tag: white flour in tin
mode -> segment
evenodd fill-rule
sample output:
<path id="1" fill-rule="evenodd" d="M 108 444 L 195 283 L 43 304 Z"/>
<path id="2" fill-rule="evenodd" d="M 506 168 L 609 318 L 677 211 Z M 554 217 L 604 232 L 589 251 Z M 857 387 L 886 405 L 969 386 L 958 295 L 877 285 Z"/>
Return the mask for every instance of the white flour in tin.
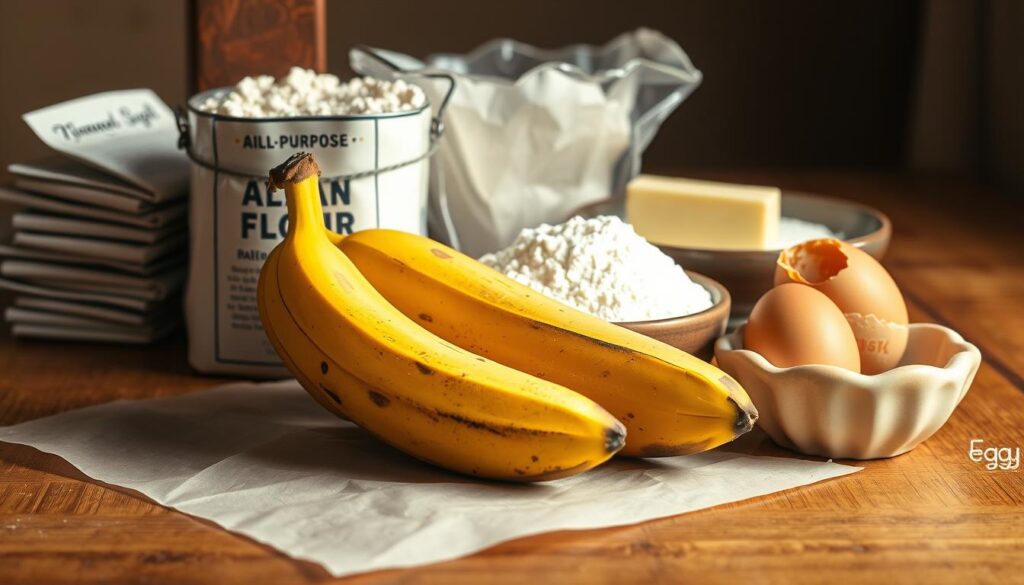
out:
<path id="1" fill-rule="evenodd" d="M 544 224 L 536 228 L 523 230 L 511 246 L 495 253 L 482 256 L 481 262 L 544 294 L 590 314 L 614 322 L 640 321 L 668 318 L 696 313 L 712 306 L 711 294 L 700 285 L 691 281 L 682 269 L 668 256 L 636 234 L 632 226 L 612 215 L 589 219 L 575 217 L 560 225 Z"/>
<path id="2" fill-rule="evenodd" d="M 287 76 L 276 80 L 271 76 L 244 77 L 231 91 L 219 96 L 206 98 L 198 107 L 202 111 L 237 117 L 255 118 L 274 117 L 349 115 L 377 114 L 419 110 L 426 104 L 426 98 L 422 89 L 401 80 L 389 81 L 368 77 L 354 78 L 343 84 L 336 75 L 318 73 L 294 66 Z"/>

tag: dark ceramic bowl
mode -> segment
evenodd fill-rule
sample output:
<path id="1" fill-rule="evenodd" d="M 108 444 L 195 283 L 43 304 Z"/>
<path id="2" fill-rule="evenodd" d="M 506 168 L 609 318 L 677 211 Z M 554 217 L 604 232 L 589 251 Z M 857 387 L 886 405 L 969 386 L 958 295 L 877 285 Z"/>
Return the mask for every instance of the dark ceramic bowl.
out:
<path id="1" fill-rule="evenodd" d="M 710 308 L 700 312 L 684 316 L 657 320 L 645 321 L 623 322 L 616 324 L 687 352 L 709 362 L 713 354 L 715 341 L 725 332 L 730 312 L 731 301 L 729 291 L 720 283 L 706 276 L 687 270 L 687 274 L 691 280 L 699 284 L 710 292 L 713 304 Z"/>
<path id="2" fill-rule="evenodd" d="M 732 321 L 736 323 L 746 318 L 756 301 L 773 286 L 775 263 L 780 250 L 722 250 L 658 246 L 662 251 L 671 257 L 688 272 L 692 270 L 708 276 L 722 283 L 732 296 Z M 886 215 L 870 207 L 842 199 L 803 193 L 783 191 L 781 203 L 783 216 L 824 224 L 834 232 L 843 234 L 845 241 L 863 250 L 880 261 L 883 257 L 890 242 L 892 230 L 891 222 Z M 572 215 L 591 217 L 601 215 L 615 215 L 626 220 L 623 200 L 601 200 L 581 208 Z"/>

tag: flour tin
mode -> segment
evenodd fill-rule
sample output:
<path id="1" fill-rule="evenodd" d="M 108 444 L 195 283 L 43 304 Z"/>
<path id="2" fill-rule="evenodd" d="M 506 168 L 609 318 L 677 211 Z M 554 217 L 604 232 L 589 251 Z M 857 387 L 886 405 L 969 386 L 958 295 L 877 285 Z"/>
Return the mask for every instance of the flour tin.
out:
<path id="1" fill-rule="evenodd" d="M 330 229 L 345 234 L 369 228 L 382 227 L 426 235 L 428 160 L 440 123 L 433 123 L 429 104 L 417 110 L 383 114 L 269 118 L 241 118 L 201 111 L 200 104 L 224 94 L 229 88 L 196 94 L 188 103 L 187 122 L 181 119 L 182 141 L 191 156 L 190 263 L 185 302 L 190 364 L 199 372 L 257 377 L 283 377 L 288 375 L 264 333 L 258 313 L 256 293 L 258 277 L 265 258 L 288 231 L 288 215 L 283 192 L 267 193 L 266 172 L 298 151 L 312 152 L 323 172 L 320 184 L 325 223 Z"/>

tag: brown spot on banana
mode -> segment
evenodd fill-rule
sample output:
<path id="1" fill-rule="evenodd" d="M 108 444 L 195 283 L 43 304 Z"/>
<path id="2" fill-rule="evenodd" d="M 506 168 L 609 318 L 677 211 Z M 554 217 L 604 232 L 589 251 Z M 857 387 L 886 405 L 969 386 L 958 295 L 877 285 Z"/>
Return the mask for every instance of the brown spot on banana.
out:
<path id="1" fill-rule="evenodd" d="M 589 336 L 573 330 L 535 320 L 529 320 L 530 327 L 536 330 L 547 329 L 568 334 L 596 345 L 619 352 L 624 353 L 632 357 L 636 355 L 646 355 L 626 347 Z M 659 359 L 652 356 L 647 356 L 655 359 Z"/>
<path id="2" fill-rule="evenodd" d="M 340 405 L 342 403 L 341 399 L 338 394 L 324 386 L 323 384 L 318 384 L 319 389 L 329 396 L 334 402 Z"/>
<path id="3" fill-rule="evenodd" d="M 481 430 L 499 436 L 504 437 L 508 436 L 508 431 L 509 427 L 504 427 L 470 419 L 461 415 L 437 410 L 432 411 L 437 417 L 446 419 L 476 430 Z"/>
<path id="4" fill-rule="evenodd" d="M 498 425 L 470 419 L 462 415 L 437 409 L 429 408 L 400 394 L 393 397 L 424 415 L 437 424 L 442 419 L 451 421 L 475 430 L 479 430 L 503 437 L 519 434 L 534 435 L 551 435 L 562 434 L 556 431 L 548 431 L 508 425 Z M 385 407 L 389 405 L 392 398 L 374 390 L 368 390 L 369 398 L 379 407 Z M 624 444 L 625 430 L 624 429 L 610 429 L 614 436 L 610 439 L 606 432 L 606 448 L 609 443 L 618 444 L 616 450 Z"/>
<path id="5" fill-rule="evenodd" d="M 415 362 L 416 367 L 422 375 L 431 375 L 435 372 L 431 368 L 419 362 Z"/>
<path id="6" fill-rule="evenodd" d="M 459 424 L 475 430 L 479 430 L 503 437 L 519 434 L 531 435 L 535 436 L 542 435 L 551 435 L 562 434 L 556 431 L 550 431 L 505 425 L 494 424 L 468 418 L 462 415 L 435 409 L 431 412 L 436 416 Z M 418 404 L 414 406 L 421 408 Z M 624 442 L 624 432 L 623 434 L 623 444 Z"/>
<path id="7" fill-rule="evenodd" d="M 433 320 L 432 316 L 426 313 L 421 313 L 417 316 L 422 320 L 428 322 L 433 322 Z"/>
<path id="8" fill-rule="evenodd" d="M 431 253 L 435 256 L 441 259 L 450 259 L 453 257 L 446 252 L 440 249 L 436 248 L 431 248 Z"/>
<path id="9" fill-rule="evenodd" d="M 386 407 L 390 404 L 391 400 L 385 395 L 377 391 L 373 390 L 368 390 L 368 395 L 372 402 L 373 401 L 375 405 L 382 408 Z"/>

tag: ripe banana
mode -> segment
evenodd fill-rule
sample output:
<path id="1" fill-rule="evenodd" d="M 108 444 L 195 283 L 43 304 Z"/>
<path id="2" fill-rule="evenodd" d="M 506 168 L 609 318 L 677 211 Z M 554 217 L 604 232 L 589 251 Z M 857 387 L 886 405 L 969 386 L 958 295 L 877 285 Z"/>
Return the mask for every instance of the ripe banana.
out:
<path id="1" fill-rule="evenodd" d="M 431 334 L 397 310 L 376 291 L 329 238 L 323 224 L 318 184 L 319 170 L 310 155 L 299 154 L 271 172 L 271 187 L 284 186 L 291 225 L 286 237 L 265 262 L 258 285 L 258 302 L 262 321 L 273 346 L 306 390 L 321 404 L 410 455 L 448 469 L 475 476 L 514 481 L 540 481 L 577 474 L 604 462 L 623 446 L 625 428 L 596 403 L 568 389 L 512 369 L 459 348 Z"/>
<path id="2" fill-rule="evenodd" d="M 565 306 L 452 249 L 424 237 L 390 230 L 364 230 L 334 241 L 378 291 L 397 308 L 435 334 L 467 350 L 580 392 L 600 404 L 625 424 L 628 434 L 623 454 L 644 457 L 688 454 L 704 451 L 730 441 L 751 429 L 758 415 L 745 391 L 737 382 L 716 367 L 675 348 Z"/>

